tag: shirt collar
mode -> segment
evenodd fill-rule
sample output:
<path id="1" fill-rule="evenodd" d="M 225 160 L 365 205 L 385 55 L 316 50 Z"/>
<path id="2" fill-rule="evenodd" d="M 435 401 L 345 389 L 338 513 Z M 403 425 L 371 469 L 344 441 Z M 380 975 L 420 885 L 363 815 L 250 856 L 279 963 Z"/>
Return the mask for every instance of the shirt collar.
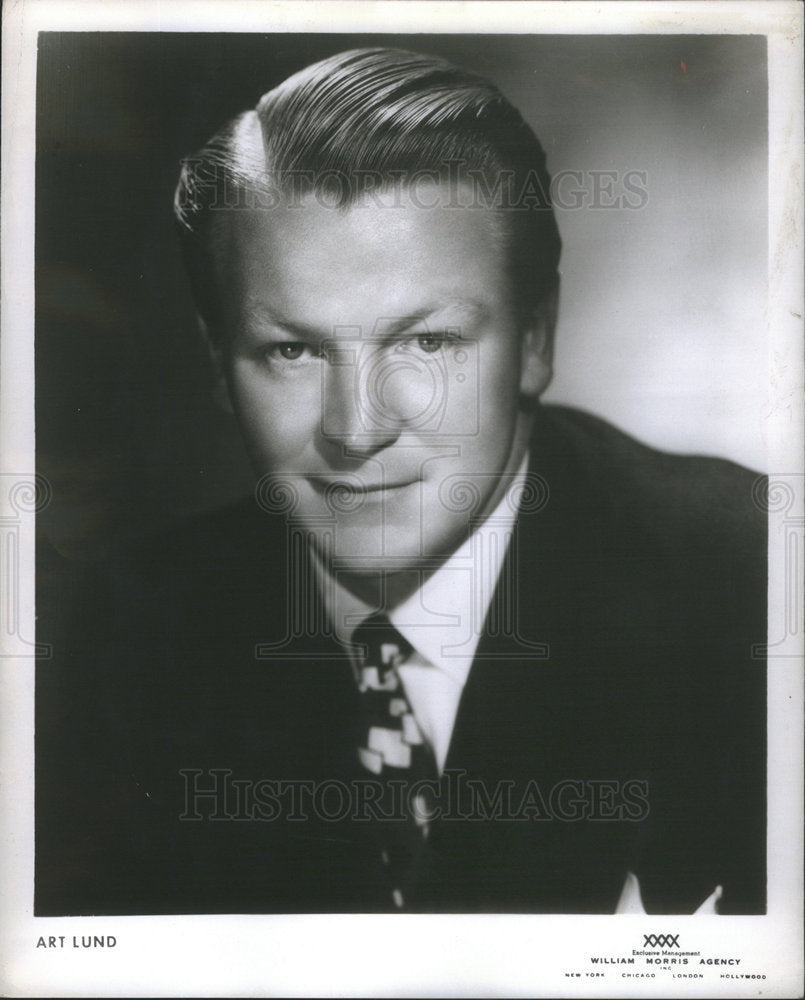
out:
<path id="1" fill-rule="evenodd" d="M 463 684 L 476 650 L 517 518 L 517 497 L 521 496 L 527 473 L 528 459 L 527 453 L 499 504 L 458 549 L 403 602 L 387 611 L 390 621 L 424 659 Z M 357 626 L 376 610 L 347 589 L 329 574 L 316 553 L 314 565 L 325 607 L 338 638 L 348 645 Z"/>

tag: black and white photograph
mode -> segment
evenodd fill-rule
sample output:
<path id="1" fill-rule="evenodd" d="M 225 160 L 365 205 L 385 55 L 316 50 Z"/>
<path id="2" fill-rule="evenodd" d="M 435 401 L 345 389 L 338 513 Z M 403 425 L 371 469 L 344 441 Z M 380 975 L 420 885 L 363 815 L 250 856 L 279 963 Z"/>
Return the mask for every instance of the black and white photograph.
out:
<path id="1" fill-rule="evenodd" d="M 4 460 L 6 610 L 4 666 L 23 662 L 31 717 L 10 719 L 15 745 L 28 748 L 23 835 L 11 839 L 25 888 L 26 940 L 14 940 L 10 995 L 175 995 L 214 988 L 226 995 L 497 995 L 796 995 L 801 983 L 801 797 L 802 491 L 801 306 L 801 188 L 784 114 L 802 63 L 779 84 L 780 35 L 803 30 L 794 4 L 698 4 L 612 4 L 613 26 L 597 21 L 588 4 L 240 4 L 230 26 L 220 4 L 178 4 L 176 19 L 150 3 L 117 20 L 46 19 L 30 36 L 36 67 L 25 136 L 27 198 L 4 186 L 4 269 L 20 247 L 13 349 L 7 347 L 9 280 L 4 280 Z M 229 951 L 203 985 L 170 969 L 169 948 L 206 948 L 219 928 Z M 542 966 L 490 957 L 548 930 Z M 296 966 L 294 974 L 255 956 L 262 940 Z M 146 935 L 161 937 L 158 961 L 141 951 Z M 12 98 L 4 77 L 4 157 Z M 785 961 L 762 949 L 773 927 Z M 368 948 L 386 956 L 355 972 Z"/>

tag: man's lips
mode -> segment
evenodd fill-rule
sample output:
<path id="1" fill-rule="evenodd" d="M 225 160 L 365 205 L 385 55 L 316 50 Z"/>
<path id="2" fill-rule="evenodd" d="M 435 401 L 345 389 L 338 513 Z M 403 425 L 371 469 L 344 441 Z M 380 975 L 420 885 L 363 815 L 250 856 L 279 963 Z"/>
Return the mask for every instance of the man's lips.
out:
<path id="1" fill-rule="evenodd" d="M 367 495 L 380 494 L 405 488 L 418 482 L 418 477 L 412 478 L 401 478 L 377 483 L 365 482 L 357 476 L 349 479 L 311 477 L 310 481 L 316 491 L 323 494 L 337 492 L 355 495 Z"/>

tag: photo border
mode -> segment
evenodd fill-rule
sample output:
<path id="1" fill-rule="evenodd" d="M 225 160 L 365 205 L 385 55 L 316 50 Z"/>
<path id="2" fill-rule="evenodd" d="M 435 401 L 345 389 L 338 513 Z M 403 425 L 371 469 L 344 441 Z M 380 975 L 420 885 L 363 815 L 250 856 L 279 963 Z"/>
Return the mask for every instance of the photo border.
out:
<path id="1" fill-rule="evenodd" d="M 801 340 L 803 307 L 802 9 L 797 2 L 589 3 L 475 2 L 303 2 L 63 2 L 24 0 L 3 10 L 2 317 L 2 418 L 0 425 L 2 472 L 3 583 L 12 603 L 0 661 L 2 800 L 1 804 L 3 993 L 19 996 L 96 996 L 213 995 L 660 996 L 668 986 L 647 979 L 597 985 L 589 978 L 566 978 L 566 969 L 589 970 L 589 954 L 624 954 L 641 946 L 644 934 L 673 933 L 714 955 L 740 954 L 744 968 L 764 970 L 765 981 L 674 982 L 678 996 L 798 996 L 802 988 L 802 713 L 803 417 Z M 33 553 L 35 513 L 47 502 L 47 484 L 35 478 L 33 408 L 33 239 L 36 32 L 42 30 L 422 32 L 428 32 L 619 33 L 756 33 L 768 36 L 769 84 L 769 379 L 774 391 L 768 419 L 770 540 L 768 912 L 764 917 L 689 917 L 525 915 L 305 915 L 34 918 L 32 912 L 33 856 L 33 671 L 35 630 Z M 88 955 L 35 949 L 40 935 L 114 935 L 117 948 Z"/>

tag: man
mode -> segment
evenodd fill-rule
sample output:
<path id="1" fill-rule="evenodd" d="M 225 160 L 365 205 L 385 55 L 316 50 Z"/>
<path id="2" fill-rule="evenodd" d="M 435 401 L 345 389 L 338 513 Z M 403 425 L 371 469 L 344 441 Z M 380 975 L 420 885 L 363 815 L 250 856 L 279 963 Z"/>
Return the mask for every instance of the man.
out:
<path id="1" fill-rule="evenodd" d="M 721 460 L 660 455 L 586 414 L 539 404 L 550 379 L 560 249 L 542 148 L 517 111 L 487 82 L 428 56 L 372 48 L 339 54 L 294 75 L 227 126 L 184 166 L 176 197 L 177 219 L 221 398 L 237 417 L 259 478 L 254 499 L 118 558 L 100 592 L 109 636 L 92 639 L 99 658 L 76 652 L 75 712 L 47 752 L 78 774 L 84 800 L 39 823 L 60 828 L 70 858 L 82 843 L 86 852 L 65 878 L 39 868 L 37 912 L 285 912 L 292 911 L 763 912 L 765 903 L 765 688 L 761 663 L 752 653 L 765 637 L 764 517 L 752 502 L 753 474 Z"/>

